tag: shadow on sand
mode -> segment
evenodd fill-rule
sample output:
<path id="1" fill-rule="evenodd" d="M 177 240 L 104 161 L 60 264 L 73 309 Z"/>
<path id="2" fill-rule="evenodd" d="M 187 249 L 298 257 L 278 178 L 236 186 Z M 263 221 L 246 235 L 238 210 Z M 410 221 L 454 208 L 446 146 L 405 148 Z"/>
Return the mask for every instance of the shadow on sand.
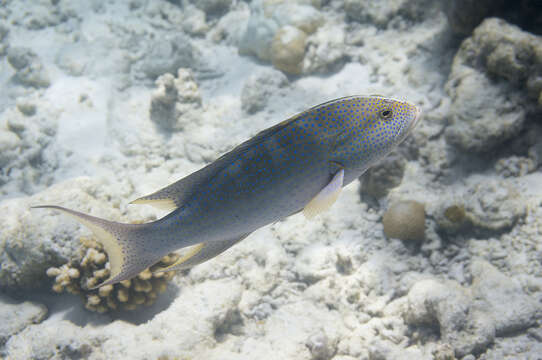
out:
<path id="1" fill-rule="evenodd" d="M 94 325 L 95 326 L 106 325 L 116 320 L 126 321 L 135 325 L 139 325 L 149 321 L 156 315 L 167 309 L 179 294 L 181 290 L 176 284 L 169 283 L 165 292 L 161 294 L 153 305 L 149 306 L 142 306 L 132 311 L 117 311 L 104 314 L 95 313 L 85 309 L 82 299 L 76 295 L 66 294 L 56 295 L 48 293 L 34 294 L 26 297 L 26 300 L 34 301 L 45 304 L 49 310 L 49 318 L 59 317 L 63 320 L 67 320 L 78 326 Z"/>

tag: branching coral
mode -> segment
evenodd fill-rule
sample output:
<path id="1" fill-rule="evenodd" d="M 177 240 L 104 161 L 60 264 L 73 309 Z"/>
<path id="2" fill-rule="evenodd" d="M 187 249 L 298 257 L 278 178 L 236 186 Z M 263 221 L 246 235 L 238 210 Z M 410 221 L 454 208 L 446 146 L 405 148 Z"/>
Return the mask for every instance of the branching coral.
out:
<path id="1" fill-rule="evenodd" d="M 55 292 L 60 293 L 64 291 L 81 296 L 85 302 L 85 307 L 89 310 L 102 313 L 113 310 L 134 310 L 140 305 L 150 305 L 154 303 L 159 294 L 166 290 L 167 283 L 173 276 L 175 272 L 162 272 L 152 273 L 156 269 L 163 268 L 175 262 L 179 256 L 172 254 L 166 256 L 157 264 L 150 268 L 145 270 L 133 279 L 123 281 L 113 285 L 106 285 L 96 289 L 89 289 L 105 280 L 109 275 L 109 266 L 106 255 L 101 244 L 91 238 L 81 237 L 82 245 L 79 258 L 58 268 L 52 267 L 47 270 L 47 276 L 56 278 L 52 287 Z"/>

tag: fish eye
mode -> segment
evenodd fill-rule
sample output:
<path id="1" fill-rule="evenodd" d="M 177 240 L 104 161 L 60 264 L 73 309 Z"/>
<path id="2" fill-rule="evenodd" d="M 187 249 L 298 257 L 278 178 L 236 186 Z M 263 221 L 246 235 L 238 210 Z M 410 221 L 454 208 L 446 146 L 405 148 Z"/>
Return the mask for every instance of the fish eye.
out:
<path id="1" fill-rule="evenodd" d="M 381 110 L 380 116 L 385 119 L 387 119 L 391 117 L 393 113 L 391 110 L 387 109 L 382 111 Z"/>

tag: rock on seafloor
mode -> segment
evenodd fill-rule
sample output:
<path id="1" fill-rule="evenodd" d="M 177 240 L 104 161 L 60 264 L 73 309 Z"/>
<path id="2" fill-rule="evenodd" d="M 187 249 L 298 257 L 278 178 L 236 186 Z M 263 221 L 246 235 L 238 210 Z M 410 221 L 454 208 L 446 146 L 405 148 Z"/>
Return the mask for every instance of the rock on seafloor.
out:
<path id="1" fill-rule="evenodd" d="M 269 103 L 271 97 L 279 92 L 281 88 L 283 88 L 289 84 L 288 78 L 282 72 L 271 69 L 263 69 L 247 79 L 243 86 L 241 94 L 241 106 L 243 110 L 250 114 L 260 111 Z"/>
<path id="2" fill-rule="evenodd" d="M 509 2 L 502 0 L 453 0 L 445 3 L 445 9 L 450 26 L 454 32 L 466 36 L 470 34 L 474 28 L 480 24 L 485 18 L 492 17 L 504 18 L 508 21 L 515 21 L 516 24 L 540 34 L 540 25 L 542 22 L 541 16 L 533 16 L 537 11 L 540 4 L 535 0 L 526 0 L 519 2 Z"/>
<path id="3" fill-rule="evenodd" d="M 347 14 L 350 19 L 354 21 L 374 24 L 379 27 L 385 27 L 393 20 L 401 17 L 408 19 L 419 20 L 431 12 L 435 6 L 439 6 L 438 2 L 423 0 L 386 0 L 377 2 L 368 0 L 346 0 L 344 5 Z"/>
<path id="4" fill-rule="evenodd" d="M 441 338 L 454 348 L 456 356 L 461 357 L 471 353 L 478 354 L 482 353 L 489 344 L 493 343 L 496 336 L 504 336 L 515 331 L 526 329 L 534 325 L 542 310 L 524 293 L 519 285 L 507 277 L 490 264 L 481 260 L 475 260 L 471 266 L 473 281 L 470 288 L 465 288 L 452 281 L 443 283 L 433 280 L 424 280 L 417 283 L 410 289 L 408 296 L 408 303 L 404 314 L 406 322 L 419 326 L 430 325 L 437 321 Z"/>
<path id="5" fill-rule="evenodd" d="M 48 74 L 38 56 L 30 49 L 22 47 L 10 47 L 7 55 L 8 61 L 17 71 L 14 77 L 14 79 L 24 85 L 39 87 L 48 87 L 50 84 L 50 80 Z"/>
<path id="6" fill-rule="evenodd" d="M 446 136 L 448 141 L 458 146 L 465 151 L 488 152 L 519 133 L 523 128 L 525 122 L 538 115 L 533 107 L 542 96 L 542 49 L 542 38 L 522 31 L 518 28 L 499 19 L 493 18 L 484 21 L 474 32 L 472 37 L 464 40 L 454 59 L 450 76 L 446 88 L 452 100 L 450 117 L 451 125 L 447 130 Z M 520 92 L 515 90 L 518 87 L 526 90 Z M 488 103 L 494 103 L 494 106 L 488 107 Z"/>
<path id="7" fill-rule="evenodd" d="M 0 359 L 249 359 L 351 360 L 538 359 L 542 351 L 542 184 L 541 62 L 540 18 L 531 7 L 535 0 L 515 2 L 400 0 L 249 0 L 121 0 L 117 1 L 7 0 L 0 5 L 0 195 Z M 51 286 L 60 291 L 69 277 L 97 282 L 108 270 L 75 271 L 81 242 L 91 231 L 53 210 L 29 209 L 32 205 L 48 204 L 64 206 L 115 222 L 149 222 L 168 214 L 147 206 L 128 204 L 200 169 L 266 128 L 324 101 L 355 94 L 375 94 L 412 101 L 423 108 L 422 120 L 399 148 L 345 188 L 331 209 L 308 222 L 300 213 L 265 227 L 214 259 L 174 275 L 153 304 L 131 312 L 93 313 L 78 297 L 50 292 Z M 96 297 L 87 296 L 87 305 L 101 311 Z M 143 297 L 122 292 L 118 301 Z M 94 260 L 107 268 L 105 254 Z M 105 288 L 98 295 L 111 296 L 112 287 Z M 401 205 L 390 220 L 389 210 Z"/>
<path id="8" fill-rule="evenodd" d="M 47 308 L 43 305 L 27 301 L 19 304 L 6 296 L 0 295 L 0 346 L 3 346 L 9 338 L 23 330 L 29 325 L 39 323 L 47 316 Z"/>
<path id="9" fill-rule="evenodd" d="M 167 73 L 159 77 L 156 81 L 157 89 L 152 95 L 150 113 L 150 118 L 159 126 L 166 131 L 179 130 L 184 129 L 182 124 L 198 122 L 201 115 L 201 96 L 197 85 L 189 69 L 179 68 L 177 72 L 177 77 Z"/>

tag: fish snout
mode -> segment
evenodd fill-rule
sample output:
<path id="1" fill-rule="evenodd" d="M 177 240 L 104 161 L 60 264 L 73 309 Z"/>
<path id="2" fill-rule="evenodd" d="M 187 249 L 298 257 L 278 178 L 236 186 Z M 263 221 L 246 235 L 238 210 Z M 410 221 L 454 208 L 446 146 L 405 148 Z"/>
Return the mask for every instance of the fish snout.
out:
<path id="1" fill-rule="evenodd" d="M 417 126 L 421 119 L 422 115 L 422 108 L 418 106 L 414 106 L 415 108 L 415 113 L 413 121 L 412 120 L 408 129 L 407 133 L 409 133 Z"/>

